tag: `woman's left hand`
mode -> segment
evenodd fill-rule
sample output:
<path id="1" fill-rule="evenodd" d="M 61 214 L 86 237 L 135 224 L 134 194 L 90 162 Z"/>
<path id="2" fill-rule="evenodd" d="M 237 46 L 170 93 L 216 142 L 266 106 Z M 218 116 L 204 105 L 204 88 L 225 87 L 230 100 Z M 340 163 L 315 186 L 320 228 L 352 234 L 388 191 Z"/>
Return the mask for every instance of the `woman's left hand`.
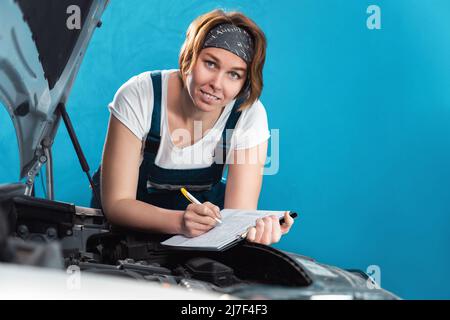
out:
<path id="1" fill-rule="evenodd" d="M 268 245 L 279 242 L 282 235 L 288 233 L 294 222 L 294 219 L 290 216 L 288 211 L 286 211 L 284 217 L 285 222 L 281 226 L 278 217 L 274 216 L 270 216 L 258 219 L 256 222 L 256 226 L 248 229 L 246 240 L 250 242 L 263 244 Z"/>

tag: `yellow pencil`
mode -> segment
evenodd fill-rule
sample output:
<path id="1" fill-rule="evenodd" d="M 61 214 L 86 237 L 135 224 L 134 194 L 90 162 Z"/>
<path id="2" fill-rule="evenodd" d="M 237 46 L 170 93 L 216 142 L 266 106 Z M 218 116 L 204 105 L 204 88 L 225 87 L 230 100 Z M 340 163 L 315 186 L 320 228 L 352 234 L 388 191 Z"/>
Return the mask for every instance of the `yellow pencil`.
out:
<path id="1" fill-rule="evenodd" d="M 199 204 L 201 204 L 201 202 L 199 201 L 184 188 L 181 188 L 180 190 L 183 195 L 192 203 Z M 219 219 L 215 217 L 214 218 L 218 223 L 222 224 L 222 221 Z"/>

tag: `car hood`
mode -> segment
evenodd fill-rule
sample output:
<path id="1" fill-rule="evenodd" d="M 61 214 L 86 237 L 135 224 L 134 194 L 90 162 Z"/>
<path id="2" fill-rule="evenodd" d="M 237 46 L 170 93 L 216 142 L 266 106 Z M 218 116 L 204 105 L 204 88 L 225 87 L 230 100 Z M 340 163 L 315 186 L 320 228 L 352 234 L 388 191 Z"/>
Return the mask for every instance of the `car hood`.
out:
<path id="1" fill-rule="evenodd" d="M 51 146 L 57 131 L 60 118 L 57 108 L 60 103 L 66 103 L 88 44 L 96 27 L 100 26 L 100 18 L 110 0 L 1 0 L 0 5 L 0 20 L 2 24 L 0 31 L 0 102 L 6 107 L 15 127 L 20 157 L 20 179 L 35 174 L 42 164 L 43 142 Z"/>

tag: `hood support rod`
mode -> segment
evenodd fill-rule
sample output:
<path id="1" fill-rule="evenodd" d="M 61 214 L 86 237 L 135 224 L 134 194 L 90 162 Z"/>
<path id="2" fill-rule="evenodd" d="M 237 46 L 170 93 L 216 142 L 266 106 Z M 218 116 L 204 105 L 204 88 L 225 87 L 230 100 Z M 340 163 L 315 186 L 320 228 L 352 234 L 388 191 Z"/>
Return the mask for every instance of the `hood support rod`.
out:
<path id="1" fill-rule="evenodd" d="M 99 196 L 94 185 L 92 178 L 89 172 L 90 170 L 89 166 L 80 145 L 74 130 L 70 119 L 65 107 L 64 103 L 60 102 L 57 107 L 62 117 L 73 145 L 83 171 L 85 172 L 87 176 L 95 198 L 101 207 L 100 197 Z M 100 208 L 102 211 L 103 214 L 103 210 Z"/>
<path id="2" fill-rule="evenodd" d="M 53 161 L 52 157 L 51 146 L 52 144 L 50 139 L 48 138 L 44 138 L 41 144 L 42 144 L 45 156 L 47 161 L 46 162 L 46 173 L 47 199 L 52 200 L 54 200 L 54 191 L 53 170 Z"/>

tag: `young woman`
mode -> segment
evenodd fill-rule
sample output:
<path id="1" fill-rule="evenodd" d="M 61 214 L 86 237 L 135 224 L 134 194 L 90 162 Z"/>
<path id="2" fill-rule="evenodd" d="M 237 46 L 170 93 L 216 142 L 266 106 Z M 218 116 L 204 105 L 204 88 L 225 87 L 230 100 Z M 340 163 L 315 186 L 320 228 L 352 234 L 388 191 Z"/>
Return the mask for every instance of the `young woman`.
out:
<path id="1" fill-rule="evenodd" d="M 191 237 L 203 234 L 215 226 L 221 208 L 256 209 L 260 191 L 269 135 L 266 112 L 259 99 L 262 89 L 262 71 L 265 59 L 266 42 L 264 34 L 252 20 L 240 13 L 215 10 L 196 18 L 189 27 L 179 57 L 179 69 L 143 73 L 133 77 L 120 87 L 109 107 L 111 113 L 101 166 L 101 203 L 108 220 L 112 223 L 157 233 L 180 234 Z M 266 244 L 278 242 L 282 234 L 288 233 L 294 220 L 286 213 L 285 222 L 281 227 L 276 217 L 259 218 L 255 227 L 250 229 L 247 236 L 248 241 Z M 190 204 L 179 191 L 183 186 L 203 204 Z M 228 167 L 226 185 L 222 177 Z M 99 183 L 99 169 L 93 178 Z M 91 206 L 99 207 L 94 198 Z"/>

